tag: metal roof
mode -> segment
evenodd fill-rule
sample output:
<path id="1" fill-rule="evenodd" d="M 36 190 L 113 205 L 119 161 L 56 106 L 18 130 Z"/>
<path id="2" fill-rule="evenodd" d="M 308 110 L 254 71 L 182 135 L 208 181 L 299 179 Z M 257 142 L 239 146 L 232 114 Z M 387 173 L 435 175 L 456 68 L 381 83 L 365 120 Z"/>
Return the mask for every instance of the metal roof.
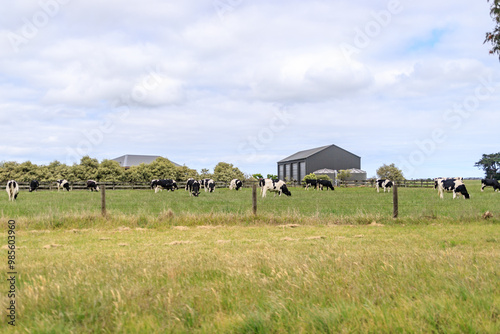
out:
<path id="1" fill-rule="evenodd" d="M 353 155 L 354 156 L 358 156 L 344 149 L 332 144 L 333 145 L 328 145 L 320 147 L 307 150 L 300 151 L 277 162 L 279 163 L 297 160 L 305 159 L 326 149 L 331 147 L 335 147 L 339 149 L 349 153 Z"/>
<path id="2" fill-rule="evenodd" d="M 120 164 L 121 167 L 126 167 L 137 166 L 141 164 L 142 163 L 148 164 L 156 160 L 156 159 L 161 157 L 162 156 L 144 155 L 131 155 L 127 154 L 113 159 L 110 159 L 116 161 Z M 180 165 L 170 160 L 175 166 L 180 166 Z"/>
<path id="3" fill-rule="evenodd" d="M 325 168 L 323 169 L 317 170 L 312 173 L 316 174 L 336 174 L 337 172 L 337 170 L 334 170 Z"/>
<path id="4" fill-rule="evenodd" d="M 298 152 L 294 154 L 279 161 L 277 162 L 284 162 L 288 161 L 304 159 L 309 157 L 333 145 L 326 145 L 328 146 L 324 146 L 312 149 L 301 151 Z"/>

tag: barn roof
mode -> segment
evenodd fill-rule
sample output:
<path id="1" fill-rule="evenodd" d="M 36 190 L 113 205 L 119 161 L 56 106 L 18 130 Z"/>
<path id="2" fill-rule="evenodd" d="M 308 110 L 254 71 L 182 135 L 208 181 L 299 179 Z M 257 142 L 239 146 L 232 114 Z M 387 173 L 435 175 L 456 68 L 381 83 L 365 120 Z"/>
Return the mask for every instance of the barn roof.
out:
<path id="1" fill-rule="evenodd" d="M 332 145 L 326 145 L 328 146 L 324 146 L 316 148 L 300 151 L 277 162 L 284 162 L 294 160 L 298 160 L 307 158 L 331 146 Z"/>
<path id="2" fill-rule="evenodd" d="M 151 155 L 132 155 L 128 154 L 110 160 L 112 160 L 117 161 L 120 165 L 122 167 L 128 167 L 137 166 L 141 164 L 142 163 L 148 164 L 154 161 L 161 156 Z M 175 166 L 180 166 L 180 165 L 170 160 Z"/>
<path id="3" fill-rule="evenodd" d="M 347 152 L 355 156 L 357 156 L 356 155 L 341 148 L 337 146 L 332 144 L 333 145 L 328 145 L 316 148 L 300 151 L 279 161 L 278 162 L 278 163 L 291 161 L 305 159 L 326 149 L 331 147 L 335 147 L 339 149 Z"/>

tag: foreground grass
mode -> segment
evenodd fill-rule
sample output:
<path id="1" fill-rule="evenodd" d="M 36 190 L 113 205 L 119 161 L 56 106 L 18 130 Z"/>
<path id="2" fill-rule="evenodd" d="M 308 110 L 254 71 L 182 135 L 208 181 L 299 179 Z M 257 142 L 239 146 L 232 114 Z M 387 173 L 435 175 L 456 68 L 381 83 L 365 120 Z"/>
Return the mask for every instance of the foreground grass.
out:
<path id="1" fill-rule="evenodd" d="M 199 333 L 338 333 L 359 332 L 382 333 L 410 332 L 469 333 L 500 333 L 500 237 L 498 225 L 483 221 L 464 224 L 370 225 L 340 226 L 336 225 L 300 226 L 287 225 L 170 227 L 163 229 L 138 229 L 134 228 L 21 230 L 17 234 L 18 258 L 18 321 L 15 329 L 8 328 L 5 318 L 0 324 L 0 330 L 33 333 Z M 7 296 L 2 294 L 2 306 L 6 305 Z"/>

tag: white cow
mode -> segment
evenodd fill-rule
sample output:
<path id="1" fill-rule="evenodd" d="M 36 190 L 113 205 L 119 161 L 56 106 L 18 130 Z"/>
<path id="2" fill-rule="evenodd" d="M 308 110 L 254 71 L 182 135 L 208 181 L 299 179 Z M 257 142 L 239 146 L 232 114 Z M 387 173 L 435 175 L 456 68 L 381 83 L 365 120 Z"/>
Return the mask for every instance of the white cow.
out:
<path id="1" fill-rule="evenodd" d="M 242 186 L 242 181 L 238 179 L 232 179 L 230 183 L 229 190 L 234 190 L 232 189 L 239 190 Z"/>
<path id="2" fill-rule="evenodd" d="M 274 195 L 275 197 L 277 192 L 278 193 L 280 197 L 283 192 L 286 196 L 291 196 L 291 192 L 288 189 L 285 182 L 281 180 L 264 179 L 263 181 L 262 194 L 262 198 L 266 197 L 266 192 L 269 191 L 276 193 Z"/>
<path id="3" fill-rule="evenodd" d="M 379 188 L 383 188 L 384 192 L 386 192 L 386 188 L 387 189 L 389 193 L 392 186 L 393 188 L 393 183 L 391 180 L 385 179 L 377 179 L 376 182 L 376 186 L 377 192 L 379 192 Z"/>
<path id="4" fill-rule="evenodd" d="M 453 191 L 453 199 L 457 198 L 457 194 L 462 195 L 464 199 L 469 199 L 470 197 L 464 184 L 463 183 L 462 178 L 449 178 L 445 179 L 439 179 L 435 182 L 437 182 L 438 193 L 441 199 L 443 199 L 444 190 L 445 191 Z"/>
<path id="5" fill-rule="evenodd" d="M 70 190 L 70 186 L 68 181 L 64 179 L 62 180 L 58 180 L 56 181 L 58 192 L 61 189 L 66 189 L 68 191 Z"/>
<path id="6" fill-rule="evenodd" d="M 19 187 L 18 183 L 14 180 L 11 180 L 7 182 L 6 190 L 8 194 L 9 198 L 9 201 L 13 201 L 17 199 L 17 196 L 19 192 Z"/>

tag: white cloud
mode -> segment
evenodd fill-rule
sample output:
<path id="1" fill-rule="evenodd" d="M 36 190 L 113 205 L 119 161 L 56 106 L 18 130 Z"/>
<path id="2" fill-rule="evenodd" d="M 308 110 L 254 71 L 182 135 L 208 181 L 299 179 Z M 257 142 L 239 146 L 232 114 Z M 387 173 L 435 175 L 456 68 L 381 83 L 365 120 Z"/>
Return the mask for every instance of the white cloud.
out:
<path id="1" fill-rule="evenodd" d="M 229 160 L 246 172 L 276 173 L 276 161 L 300 150 L 334 143 L 362 157 L 362 166 L 371 176 L 381 164 L 394 162 L 419 148 L 414 142 L 425 140 L 436 127 L 442 127 L 447 111 L 474 94 L 482 78 L 490 78 L 493 92 L 482 98 L 467 118 L 461 119 L 456 133 L 450 130 L 447 141 L 438 146 L 414 172 L 415 177 L 431 177 L 444 168 L 439 162 L 440 156 L 454 157 L 465 152 L 471 161 L 494 149 L 487 143 L 496 142 L 498 94 L 497 58 L 488 54 L 488 47 L 482 44 L 485 32 L 491 29 L 488 3 L 474 4 L 466 0 L 433 2 L 383 1 L 340 2 L 322 1 L 222 1 L 226 6 L 214 6 L 215 2 L 185 1 L 181 3 L 168 3 L 152 0 L 139 2 L 113 0 L 104 2 L 47 0 L 33 3 L 9 3 L 3 11 L 0 38 L 0 127 L 0 154 L 3 160 L 60 161 L 75 157 L 69 153 L 79 148 L 98 158 L 112 158 L 126 153 L 161 154 L 193 168 L 213 168 L 218 161 Z M 481 174 L 466 161 L 448 166 L 452 175 Z M 286 123 L 276 123 L 276 113 L 285 110 L 290 116 Z M 352 45 L 357 51 L 347 58 L 341 45 Z M 18 124 L 16 141 L 6 127 Z M 24 38 L 19 46 L 12 43 L 13 33 Z M 109 131 L 95 134 L 104 124 L 110 125 Z M 42 22 L 44 12 L 49 20 Z M 360 33 L 366 33 L 364 44 Z"/>

